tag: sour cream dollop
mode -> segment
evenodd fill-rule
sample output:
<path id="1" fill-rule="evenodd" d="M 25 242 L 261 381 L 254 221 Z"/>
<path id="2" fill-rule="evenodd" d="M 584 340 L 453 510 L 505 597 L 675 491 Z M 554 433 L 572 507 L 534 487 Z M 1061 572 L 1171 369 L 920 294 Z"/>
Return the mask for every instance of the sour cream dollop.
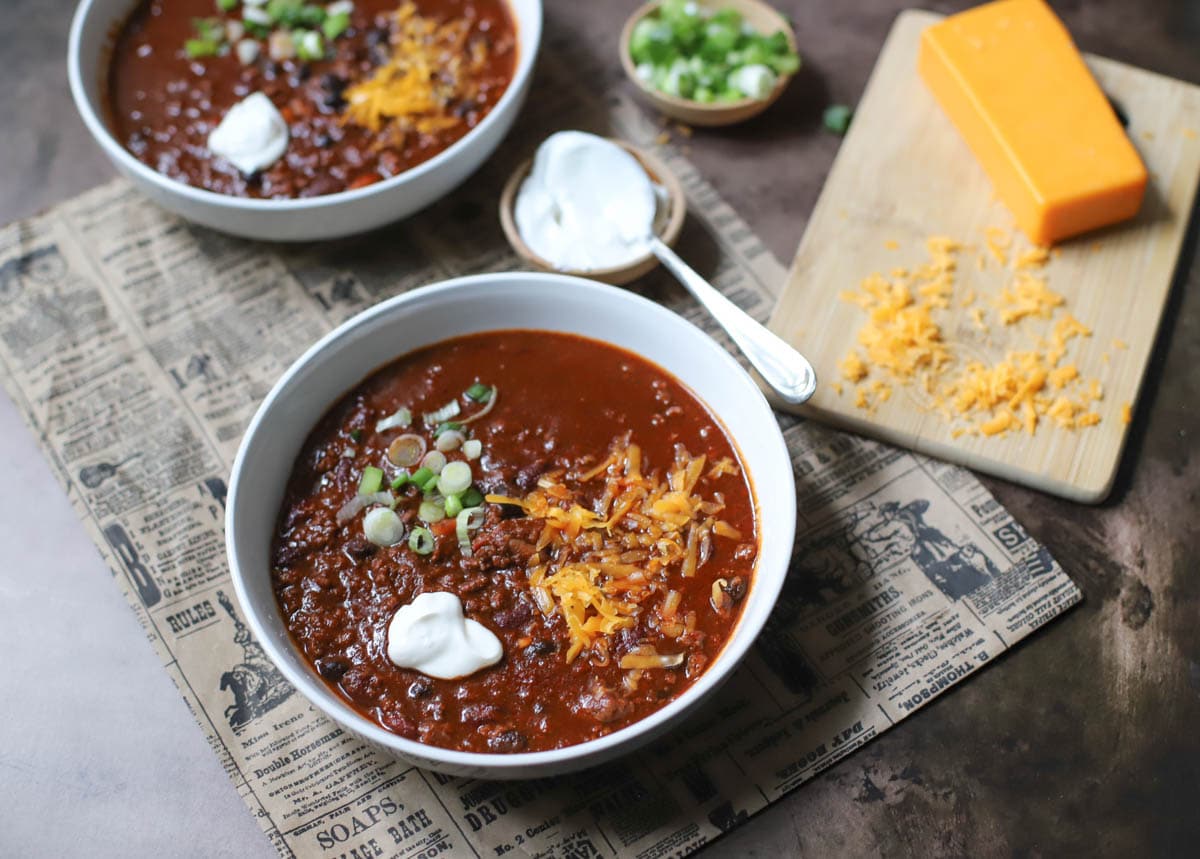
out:
<path id="1" fill-rule="evenodd" d="M 387 650 L 388 658 L 398 667 L 409 668 L 438 679 L 454 679 L 467 676 L 499 661 L 503 655 L 503 646 L 499 639 L 483 625 L 464 616 L 461 602 L 456 595 L 446 592 L 431 592 L 418 595 L 410 604 L 400 607 L 389 624 Z"/>
<path id="2" fill-rule="evenodd" d="M 558 269 L 586 271 L 626 265 L 645 255 L 660 203 L 660 195 L 643 166 L 625 150 L 604 138 L 578 131 L 561 131 L 547 138 L 537 150 L 531 172 L 520 187 L 514 206 L 514 216 L 519 234 L 532 251 Z"/>
<path id="3" fill-rule="evenodd" d="M 285 153 L 289 140 L 288 126 L 282 116 L 265 94 L 257 91 L 234 105 L 208 137 L 207 146 L 212 153 L 229 161 L 242 173 L 248 175 L 272 165 Z"/>

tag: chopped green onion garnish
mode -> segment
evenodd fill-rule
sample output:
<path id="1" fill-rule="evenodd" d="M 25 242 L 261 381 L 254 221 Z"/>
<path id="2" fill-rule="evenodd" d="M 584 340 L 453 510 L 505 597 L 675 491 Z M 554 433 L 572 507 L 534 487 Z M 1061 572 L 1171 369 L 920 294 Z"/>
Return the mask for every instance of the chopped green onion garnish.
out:
<path id="1" fill-rule="evenodd" d="M 326 17 L 322 25 L 322 31 L 326 39 L 331 41 L 335 39 L 348 29 L 350 25 L 350 14 L 343 12 Z"/>
<path id="2" fill-rule="evenodd" d="M 460 413 L 461 409 L 457 400 L 453 400 L 432 412 L 423 413 L 423 421 L 428 426 L 435 426 L 445 421 L 449 421 Z"/>
<path id="3" fill-rule="evenodd" d="M 464 442 L 462 446 L 462 450 L 465 457 L 469 460 L 478 459 L 482 453 L 482 442 L 477 439 L 471 439 Z"/>
<path id="4" fill-rule="evenodd" d="M 406 471 L 399 471 L 390 484 L 390 488 L 393 490 L 397 490 L 401 488 L 410 480 L 410 474 Z"/>
<path id="5" fill-rule="evenodd" d="M 439 476 L 435 474 L 424 481 L 423 483 L 419 484 L 423 492 L 428 493 L 432 492 L 437 488 L 439 481 Z"/>
<path id="6" fill-rule="evenodd" d="M 298 29 L 293 31 L 293 41 L 296 48 L 297 55 L 301 60 L 310 61 L 318 60 L 324 58 L 324 42 L 321 33 L 311 30 Z"/>
<path id="7" fill-rule="evenodd" d="M 445 496 L 460 494 L 470 487 L 473 478 L 470 466 L 464 461 L 454 461 L 446 464 L 439 476 L 438 483 L 438 489 Z"/>
<path id="8" fill-rule="evenodd" d="M 470 532 L 479 528 L 483 523 L 485 514 L 482 508 L 478 507 L 462 509 L 456 516 L 456 536 L 458 540 L 461 553 L 467 557 L 471 557 L 472 552 Z"/>
<path id="9" fill-rule="evenodd" d="M 355 429 L 351 430 L 349 434 L 352 440 L 357 443 L 361 441 L 362 437 L 362 433 L 361 429 Z"/>
<path id="10" fill-rule="evenodd" d="M 840 135 L 845 134 L 851 122 L 853 111 L 849 106 L 842 104 L 833 104 L 826 108 L 823 114 L 823 125 L 827 130 Z"/>
<path id="11" fill-rule="evenodd" d="M 432 532 L 423 527 L 417 527 L 412 530 L 410 535 L 408 544 L 411 550 L 420 555 L 428 555 L 432 553 L 435 547 L 435 540 Z"/>
<path id="12" fill-rule="evenodd" d="M 439 474 L 446 464 L 447 459 L 444 453 L 440 451 L 434 450 L 425 454 L 421 461 L 421 465 L 428 468 L 435 474 Z"/>
<path id="13" fill-rule="evenodd" d="M 220 10 L 225 11 L 231 11 L 239 5 L 240 0 L 217 0 L 217 5 Z"/>
<path id="14" fill-rule="evenodd" d="M 463 425 L 461 423 L 453 421 L 445 421 L 438 425 L 433 432 L 433 435 L 435 439 L 443 433 L 450 430 L 461 430 Z"/>
<path id="15" fill-rule="evenodd" d="M 384 474 L 381 468 L 373 466 L 365 466 L 360 482 L 359 489 L 359 495 L 370 495 L 381 491 Z"/>
<path id="16" fill-rule="evenodd" d="M 423 488 L 425 483 L 429 481 L 431 477 L 436 477 L 433 471 L 427 467 L 422 466 L 412 473 L 409 479 L 418 486 Z"/>
<path id="17" fill-rule="evenodd" d="M 431 524 L 442 521 L 446 516 L 443 505 L 436 502 L 427 500 L 422 502 L 418 510 L 418 515 L 421 520 Z"/>
<path id="18" fill-rule="evenodd" d="M 483 503 L 484 498 L 481 492 L 476 488 L 472 486 L 462 493 L 460 497 L 464 508 L 478 507 Z"/>
<path id="19" fill-rule="evenodd" d="M 476 382 L 469 387 L 465 393 L 467 397 L 477 402 L 485 402 L 491 397 L 492 391 L 491 387 L 482 383 Z"/>
<path id="20" fill-rule="evenodd" d="M 220 45 L 213 41 L 205 39 L 190 39 L 185 42 L 184 49 L 188 57 L 194 59 L 214 56 L 219 53 Z"/>
<path id="21" fill-rule="evenodd" d="M 380 420 L 376 425 L 376 431 L 380 432 L 399 427 L 407 427 L 411 424 L 412 418 L 411 412 L 407 407 L 402 407 L 392 414 Z"/>
<path id="22" fill-rule="evenodd" d="M 448 517 L 455 517 L 463 510 L 464 506 L 459 495 L 451 495 L 445 498 L 444 507 L 445 512 Z"/>
<path id="23" fill-rule="evenodd" d="M 225 39 L 225 26 L 223 21 L 218 18 L 192 18 L 191 23 L 193 28 L 200 40 L 210 41 L 219 43 Z"/>

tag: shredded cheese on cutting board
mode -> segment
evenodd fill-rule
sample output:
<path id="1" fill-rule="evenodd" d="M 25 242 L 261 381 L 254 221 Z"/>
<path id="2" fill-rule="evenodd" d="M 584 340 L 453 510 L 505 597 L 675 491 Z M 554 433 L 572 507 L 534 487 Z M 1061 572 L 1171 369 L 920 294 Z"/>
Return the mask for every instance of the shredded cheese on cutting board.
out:
<path id="1" fill-rule="evenodd" d="M 914 267 L 893 269 L 889 277 L 874 272 L 863 280 L 856 291 L 842 292 L 841 300 L 859 306 L 866 316 L 856 335 L 857 344 L 838 364 L 844 380 L 856 384 L 855 406 L 869 413 L 891 397 L 895 387 L 920 390 L 925 409 L 953 424 L 954 438 L 970 433 L 990 438 L 1021 430 L 1031 436 L 1047 425 L 1071 431 L 1097 425 L 1102 418 L 1091 406 L 1104 396 L 1098 378 L 1084 378 L 1075 363 L 1067 360 L 1072 339 L 1091 337 L 1091 329 L 1068 312 L 1065 298 L 1050 287 L 1045 269 L 1051 257 L 1047 248 L 1034 247 L 1014 254 L 1014 236 L 1000 227 L 989 227 L 982 238 L 995 263 L 1007 271 L 1006 283 L 990 298 L 979 284 L 966 283 L 972 276 L 960 274 L 960 257 L 970 250 L 964 243 L 943 235 L 926 239 L 927 259 Z M 975 360 L 947 341 L 942 328 L 952 303 L 967 310 L 975 327 L 989 332 L 988 317 L 993 319 L 1006 343 L 1024 343 L 1024 348 L 1008 350 L 1000 360 Z M 1032 323 L 1051 322 L 1049 332 L 1040 335 Z"/>

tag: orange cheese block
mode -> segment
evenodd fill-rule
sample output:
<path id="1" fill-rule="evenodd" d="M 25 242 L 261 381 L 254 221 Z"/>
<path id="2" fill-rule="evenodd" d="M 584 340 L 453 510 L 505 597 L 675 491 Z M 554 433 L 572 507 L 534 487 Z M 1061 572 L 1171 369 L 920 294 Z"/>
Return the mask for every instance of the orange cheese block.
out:
<path id="1" fill-rule="evenodd" d="M 1133 217 L 1141 206 L 1148 172 L 1061 22 L 1042 0 L 998 0 L 950 17 L 923 31 L 918 60 L 918 71 L 987 172 L 997 192 L 1031 241 L 1043 245 Z"/>

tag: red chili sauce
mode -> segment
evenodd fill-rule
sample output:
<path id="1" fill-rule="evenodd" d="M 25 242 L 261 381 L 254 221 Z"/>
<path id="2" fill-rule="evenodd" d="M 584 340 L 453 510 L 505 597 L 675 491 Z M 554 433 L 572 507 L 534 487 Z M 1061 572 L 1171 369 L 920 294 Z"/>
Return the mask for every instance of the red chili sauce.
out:
<path id="1" fill-rule="evenodd" d="M 308 437 L 290 478 L 273 543 L 273 583 L 281 611 L 296 644 L 327 684 L 361 714 L 400 736 L 455 750 L 510 753 L 561 748 L 600 737 L 644 718 L 683 693 L 716 658 L 737 623 L 759 550 L 753 496 L 736 449 L 709 409 L 670 374 L 629 352 L 590 339 L 550 332 L 509 330 L 459 337 L 411 353 L 375 372 L 333 407 Z M 434 435 L 421 415 L 458 403 L 457 432 L 481 443 L 482 456 L 468 461 L 464 446 L 444 456 L 470 462 L 476 492 L 496 500 L 479 502 L 482 522 L 461 546 L 454 518 L 426 525 L 417 517 L 420 503 L 434 497 L 409 482 L 395 492 L 395 509 L 409 530 L 426 526 L 436 541 L 431 554 L 417 554 L 407 539 L 387 547 L 366 540 L 361 510 L 339 524 L 369 465 L 384 469 L 384 490 L 400 471 L 388 458 L 388 447 L 402 434 Z M 447 681 L 395 666 L 387 656 L 388 625 L 398 608 L 433 590 L 458 595 L 466 616 L 488 627 L 504 644 L 501 662 L 465 677 Z M 568 627 L 562 596 L 546 584 L 565 570 L 593 569 L 597 591 L 623 607 L 620 628 L 582 642 Z M 404 407 L 413 413 L 412 426 L 376 432 L 377 422 Z M 600 514 L 574 536 L 548 523 L 591 517 Z M 613 564 L 579 565 L 598 552 L 609 553 Z M 479 383 L 493 390 L 494 401 L 478 402 Z M 478 420 L 463 422 L 490 403 L 493 408 Z M 621 667 L 648 657 L 655 667 Z M 620 519 L 616 508 L 636 502 Z M 583 614 L 596 622 L 594 606 Z"/>
<path id="2" fill-rule="evenodd" d="M 474 65 L 463 59 L 466 96 L 449 104 L 438 128 L 419 130 L 401 119 L 378 131 L 346 121 L 346 93 L 387 63 L 393 52 L 402 0 L 355 0 L 348 28 L 331 40 L 322 36 L 322 58 L 272 60 L 267 29 L 242 35 L 260 43 L 259 57 L 243 66 L 231 41 L 222 42 L 219 54 L 191 58 L 184 47 L 199 35 L 196 22 L 241 22 L 246 5 L 222 13 L 214 0 L 143 0 L 124 23 L 115 41 L 107 76 L 109 119 L 117 140 L 142 162 L 168 177 L 218 193 L 244 197 L 289 198 L 317 196 L 363 187 L 400 173 L 437 155 L 474 128 L 494 107 L 512 80 L 517 53 L 515 24 L 504 0 L 414 0 L 416 14 L 435 22 L 466 21 L 461 50 L 442 53 L 480 58 Z M 266 94 L 285 119 L 291 135 L 285 154 L 270 167 L 246 176 L 207 149 L 208 136 L 232 106 L 256 91 Z"/>

